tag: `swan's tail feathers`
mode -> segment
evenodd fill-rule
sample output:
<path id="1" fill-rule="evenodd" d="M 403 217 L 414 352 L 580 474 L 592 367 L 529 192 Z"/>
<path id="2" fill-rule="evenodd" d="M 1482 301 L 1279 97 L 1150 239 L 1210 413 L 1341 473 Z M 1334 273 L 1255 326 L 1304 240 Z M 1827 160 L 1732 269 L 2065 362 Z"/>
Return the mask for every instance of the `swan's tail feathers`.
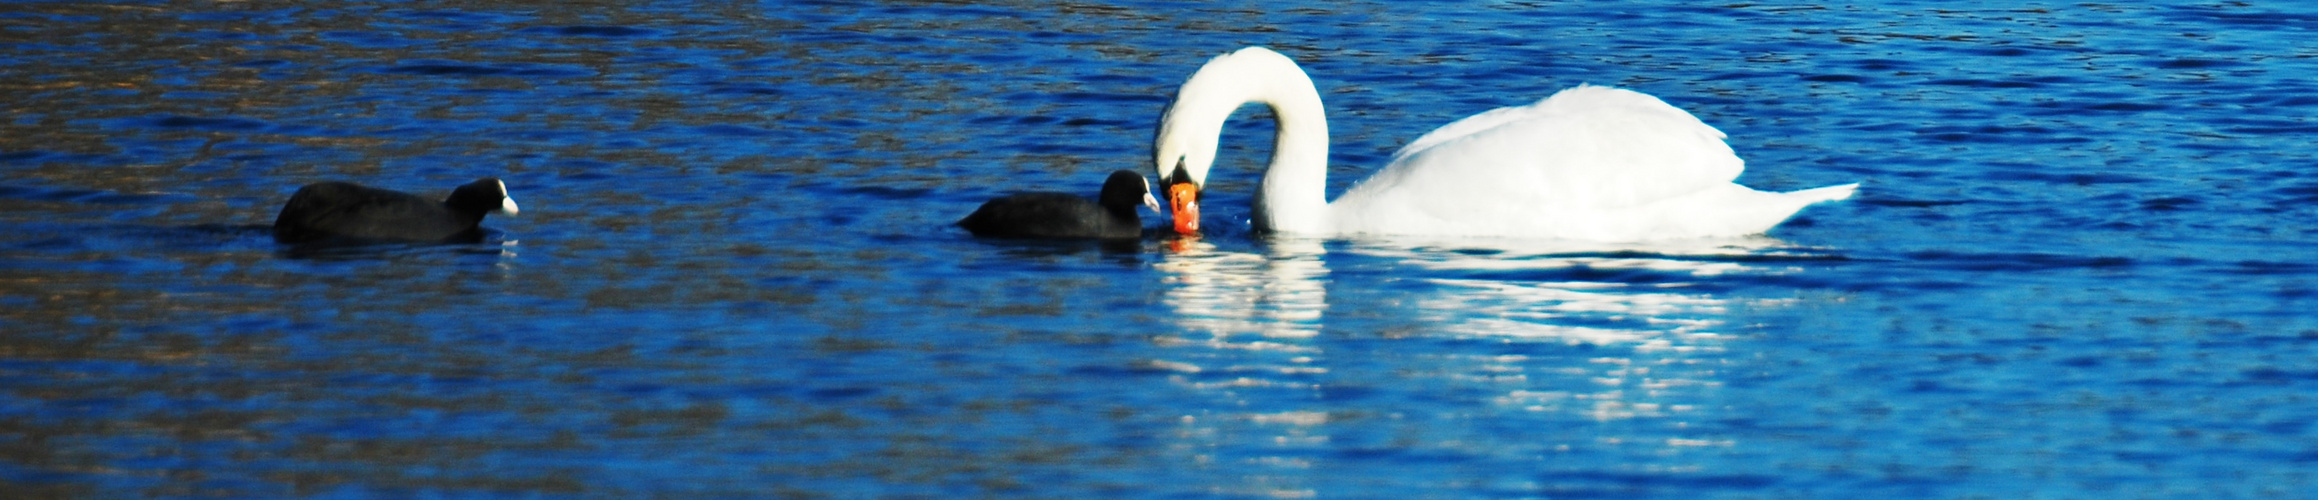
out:
<path id="1" fill-rule="evenodd" d="M 1807 200 L 1804 204 L 1843 200 L 1849 198 L 1854 195 L 1858 187 L 1858 183 L 1847 184 L 1802 190 L 1785 193 L 1791 199 Z"/>

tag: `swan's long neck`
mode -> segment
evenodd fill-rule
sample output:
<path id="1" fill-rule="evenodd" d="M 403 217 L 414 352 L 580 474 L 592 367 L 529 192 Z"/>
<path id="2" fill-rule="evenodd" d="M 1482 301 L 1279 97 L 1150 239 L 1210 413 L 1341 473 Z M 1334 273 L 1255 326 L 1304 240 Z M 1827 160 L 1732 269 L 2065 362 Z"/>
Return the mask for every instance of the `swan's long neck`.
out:
<path id="1" fill-rule="evenodd" d="M 1254 211 L 1259 228 L 1294 233 L 1324 232 L 1328 222 L 1325 189 L 1327 180 L 1328 130 L 1321 101 L 1308 79 L 1300 79 L 1300 91 L 1281 99 L 1260 99 L 1256 101 L 1271 107 L 1277 119 L 1273 154 L 1262 180 Z"/>
<path id="2" fill-rule="evenodd" d="M 1323 104 L 1311 80 L 1291 59 L 1266 49 L 1255 46 L 1216 58 L 1200 69 L 1184 85 L 1162 121 L 1155 151 L 1161 179 L 1168 178 L 1179 163 L 1203 189 L 1208 169 L 1212 166 L 1223 124 L 1238 107 L 1251 103 L 1270 106 L 1277 120 L 1272 157 L 1264 175 L 1255 201 L 1254 222 L 1258 229 L 1292 233 L 1321 233 L 1329 231 L 1329 214 L 1325 197 L 1328 145 L 1328 131 Z"/>

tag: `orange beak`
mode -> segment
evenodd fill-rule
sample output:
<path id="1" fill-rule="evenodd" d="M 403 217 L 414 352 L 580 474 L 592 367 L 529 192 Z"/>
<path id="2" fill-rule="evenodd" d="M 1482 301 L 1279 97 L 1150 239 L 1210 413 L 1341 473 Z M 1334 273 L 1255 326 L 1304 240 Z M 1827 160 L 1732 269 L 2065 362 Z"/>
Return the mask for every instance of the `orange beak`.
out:
<path id="1" fill-rule="evenodd" d="M 1195 184 L 1188 182 L 1180 182 L 1168 186 L 1166 191 L 1172 212 L 1175 229 L 1178 233 L 1188 235 L 1197 234 L 1199 227 L 1199 217 L 1197 200 L 1198 196 L 1198 188 Z"/>

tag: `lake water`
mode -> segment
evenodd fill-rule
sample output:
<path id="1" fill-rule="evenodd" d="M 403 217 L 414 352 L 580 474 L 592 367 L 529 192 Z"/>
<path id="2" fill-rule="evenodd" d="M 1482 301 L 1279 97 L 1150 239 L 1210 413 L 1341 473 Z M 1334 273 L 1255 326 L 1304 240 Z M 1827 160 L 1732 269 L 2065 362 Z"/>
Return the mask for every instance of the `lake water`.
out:
<path id="1" fill-rule="evenodd" d="M 0 9 L 0 497 L 1343 497 L 1746 498 L 2299 497 L 2318 487 L 2318 101 L 2318 6 L 2271 2 L 2163 6 L 2006 2 L 1843 4 L 913 2 L 383 3 L 324 1 L 9 5 Z M 1298 58 L 1322 90 L 1334 133 L 1330 194 L 1374 172 L 1399 145 L 1447 121 L 1587 82 L 1652 93 L 1723 130 L 1750 168 L 1740 182 L 1773 191 L 1860 181 L 1858 198 L 1814 207 L 1762 238 L 1623 246 L 1511 241 L 1296 240 L 1249 233 L 1247 203 L 1270 145 L 1268 113 L 1248 107 L 1230 127 L 1206 204 L 1208 235 L 1113 246 L 979 241 L 948 225 L 988 198 L 1026 189 L 1092 193 L 1110 169 L 1148 170 L 1152 127 L 1175 86 L 1209 56 L 1261 44 Z M 263 226 L 299 184 L 336 179 L 434 194 L 481 176 L 503 176 L 524 213 L 489 219 L 486 244 L 306 252 L 274 245 Z"/>

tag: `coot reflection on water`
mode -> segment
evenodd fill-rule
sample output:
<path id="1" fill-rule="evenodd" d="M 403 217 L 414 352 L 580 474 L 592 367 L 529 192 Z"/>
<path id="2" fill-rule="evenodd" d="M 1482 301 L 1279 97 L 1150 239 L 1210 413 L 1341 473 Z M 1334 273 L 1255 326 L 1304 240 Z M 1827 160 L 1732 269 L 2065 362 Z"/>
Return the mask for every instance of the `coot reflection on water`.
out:
<path id="1" fill-rule="evenodd" d="M 322 182 L 301 187 L 283 207 L 272 228 L 276 240 L 283 243 L 479 242 L 484 234 L 479 225 L 486 215 L 496 213 L 514 217 L 520 210 L 498 178 L 483 178 L 456 188 L 447 198 L 438 202 L 413 194 L 343 182 Z"/>

